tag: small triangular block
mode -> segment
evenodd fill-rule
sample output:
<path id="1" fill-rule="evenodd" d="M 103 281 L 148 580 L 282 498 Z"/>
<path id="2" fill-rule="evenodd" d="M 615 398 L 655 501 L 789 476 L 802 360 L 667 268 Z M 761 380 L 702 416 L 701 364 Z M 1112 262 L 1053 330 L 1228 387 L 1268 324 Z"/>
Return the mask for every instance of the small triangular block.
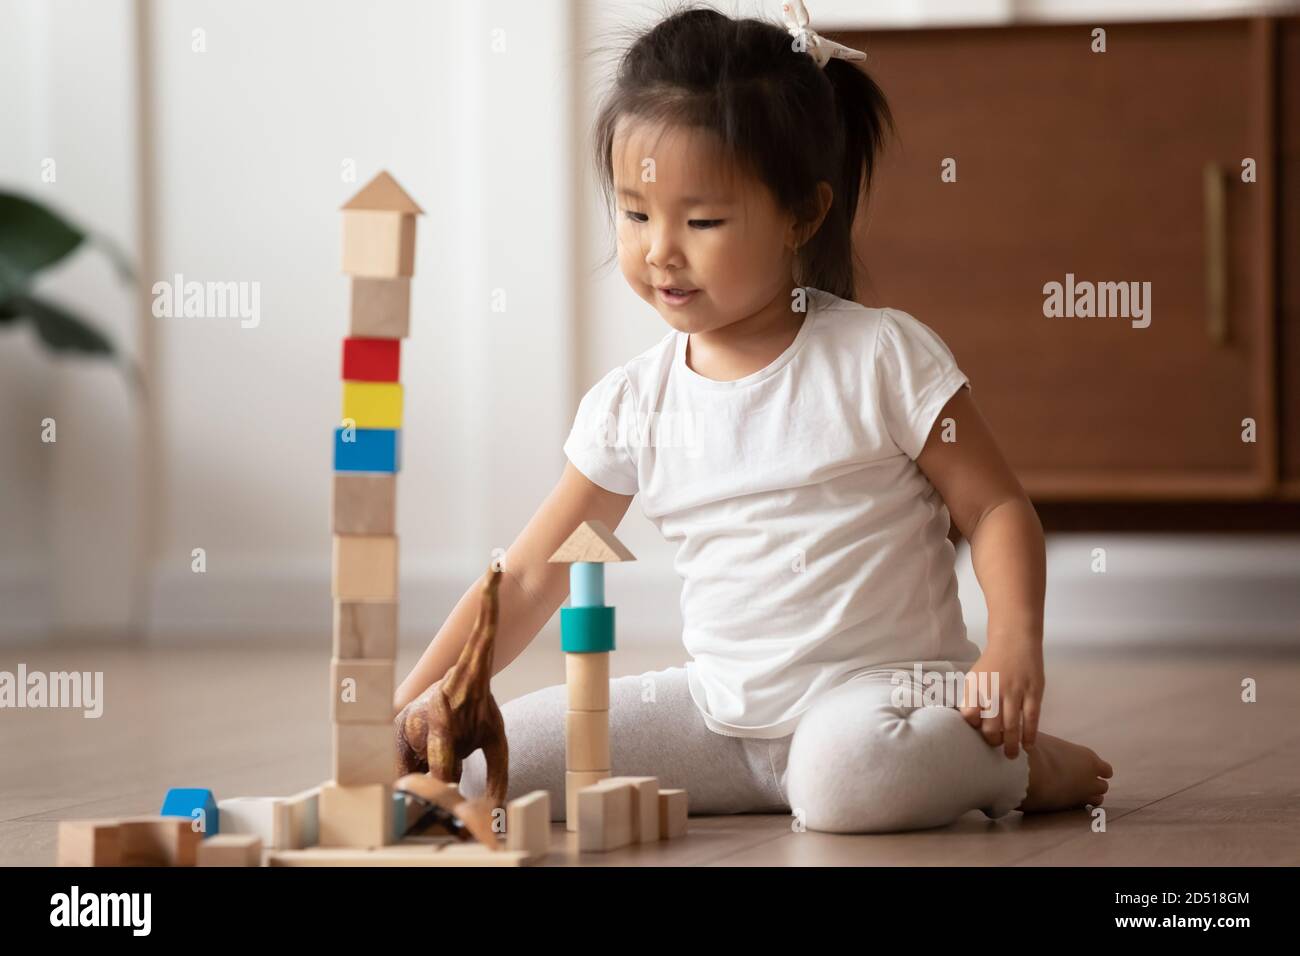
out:
<path id="1" fill-rule="evenodd" d="M 345 210 L 364 210 L 396 212 L 410 214 L 424 214 L 422 210 L 388 172 L 382 170 L 341 208 Z"/>
<path id="2" fill-rule="evenodd" d="M 561 545 L 548 560 L 548 563 L 568 563 L 581 562 L 604 563 L 636 560 L 635 556 L 621 543 L 604 523 L 598 520 L 589 520 L 580 525 Z"/>

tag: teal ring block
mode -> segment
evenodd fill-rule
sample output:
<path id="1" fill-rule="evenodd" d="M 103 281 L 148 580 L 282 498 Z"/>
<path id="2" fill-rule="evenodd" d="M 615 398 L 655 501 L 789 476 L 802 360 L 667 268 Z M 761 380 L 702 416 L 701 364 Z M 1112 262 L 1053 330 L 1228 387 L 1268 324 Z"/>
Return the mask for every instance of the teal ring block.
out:
<path id="1" fill-rule="evenodd" d="M 570 565 L 570 605 L 574 607 L 601 606 L 605 605 L 604 594 L 604 565 L 596 562 L 575 562 Z"/>
<path id="2" fill-rule="evenodd" d="M 615 608 L 610 606 L 561 607 L 561 625 L 562 651 L 566 653 L 593 653 L 614 651 L 615 647 Z"/>

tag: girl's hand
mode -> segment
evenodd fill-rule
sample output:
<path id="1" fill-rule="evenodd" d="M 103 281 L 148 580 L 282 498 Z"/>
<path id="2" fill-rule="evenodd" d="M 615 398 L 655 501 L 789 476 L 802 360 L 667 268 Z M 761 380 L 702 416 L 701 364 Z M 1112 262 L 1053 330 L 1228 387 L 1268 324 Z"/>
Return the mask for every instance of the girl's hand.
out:
<path id="1" fill-rule="evenodd" d="M 1022 740 L 1026 749 L 1035 746 L 1042 698 L 1045 684 L 1041 642 L 1027 636 L 988 642 L 989 646 L 968 671 L 966 705 L 958 708 L 964 719 L 982 733 L 991 746 L 1003 745 L 1007 758 L 1017 757 Z M 995 716 L 981 717 L 981 708 L 998 711 Z"/>

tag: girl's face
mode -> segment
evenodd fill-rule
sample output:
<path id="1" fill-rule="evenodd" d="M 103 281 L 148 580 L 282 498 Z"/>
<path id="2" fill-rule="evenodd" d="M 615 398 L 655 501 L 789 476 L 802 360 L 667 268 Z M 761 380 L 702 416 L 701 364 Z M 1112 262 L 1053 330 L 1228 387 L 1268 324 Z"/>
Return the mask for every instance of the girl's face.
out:
<path id="1" fill-rule="evenodd" d="M 716 137 L 704 130 L 680 127 L 654 127 L 625 117 L 619 121 L 611 147 L 618 213 L 617 239 L 620 268 L 630 286 L 676 330 L 691 333 L 712 331 L 771 308 L 777 300 L 788 310 L 797 233 L 794 216 L 780 209 L 767 186 L 743 171 L 725 168 Z M 691 290 L 685 297 L 674 297 L 660 290 L 668 288 Z"/>

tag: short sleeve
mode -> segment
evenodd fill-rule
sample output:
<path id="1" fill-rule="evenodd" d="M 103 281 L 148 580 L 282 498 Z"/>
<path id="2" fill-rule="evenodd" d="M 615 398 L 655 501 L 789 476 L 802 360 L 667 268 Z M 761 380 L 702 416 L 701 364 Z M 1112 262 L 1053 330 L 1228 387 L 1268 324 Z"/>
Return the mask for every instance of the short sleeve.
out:
<path id="1" fill-rule="evenodd" d="M 563 448 L 568 459 L 591 481 L 607 490 L 624 495 L 633 495 L 638 491 L 637 468 L 629 449 L 626 437 L 636 412 L 630 384 L 626 372 L 620 367 L 609 372 L 592 387 L 581 400 L 572 428 Z"/>
<path id="2" fill-rule="evenodd" d="M 942 408 L 961 386 L 969 384 L 967 377 L 958 367 L 951 352 L 935 332 L 907 313 L 892 308 L 881 311 L 875 349 L 875 367 L 878 405 L 886 428 L 897 446 L 913 460 L 918 457 Z"/>

